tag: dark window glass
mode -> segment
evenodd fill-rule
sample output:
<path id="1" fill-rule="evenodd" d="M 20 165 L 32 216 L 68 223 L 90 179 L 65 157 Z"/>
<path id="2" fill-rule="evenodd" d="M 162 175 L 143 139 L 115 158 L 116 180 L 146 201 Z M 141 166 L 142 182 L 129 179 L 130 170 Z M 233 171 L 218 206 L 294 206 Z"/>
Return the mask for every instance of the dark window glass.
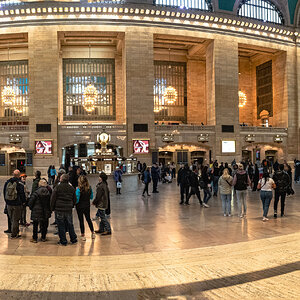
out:
<path id="1" fill-rule="evenodd" d="M 0 154 L 0 166 L 5 166 L 5 154 Z"/>
<path id="2" fill-rule="evenodd" d="M 36 124 L 36 132 L 51 132 L 51 124 Z"/>
<path id="3" fill-rule="evenodd" d="M 271 118 L 273 115 L 273 98 L 272 75 L 272 61 L 270 61 L 256 67 L 256 82 L 257 104 L 257 118 L 260 119 L 260 115 L 262 111 L 266 110 Z"/>
<path id="4" fill-rule="evenodd" d="M 33 164 L 33 153 L 31 152 L 27 152 L 26 155 L 26 165 L 28 166 L 32 166 Z"/>
<path id="5" fill-rule="evenodd" d="M 134 124 L 134 132 L 148 132 L 148 124 Z"/>
<path id="6" fill-rule="evenodd" d="M 222 125 L 222 132 L 233 133 L 234 133 L 234 126 L 232 125 Z"/>

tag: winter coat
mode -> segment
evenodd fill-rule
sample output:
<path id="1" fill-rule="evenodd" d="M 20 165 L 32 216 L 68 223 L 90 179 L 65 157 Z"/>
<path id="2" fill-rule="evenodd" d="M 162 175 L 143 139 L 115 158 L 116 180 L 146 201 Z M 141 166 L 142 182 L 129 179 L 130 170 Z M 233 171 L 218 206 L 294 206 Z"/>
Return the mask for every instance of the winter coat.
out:
<path id="1" fill-rule="evenodd" d="M 178 184 L 184 185 L 185 186 L 189 186 L 190 184 L 190 178 L 191 172 L 189 168 L 182 168 L 184 169 L 180 169 L 178 173 L 177 180 Z"/>
<path id="2" fill-rule="evenodd" d="M 76 205 L 77 210 L 79 208 L 85 208 L 90 207 L 90 200 L 94 199 L 93 198 L 93 192 L 91 187 L 88 192 L 84 191 L 81 191 L 78 187 L 76 190 L 76 196 L 77 200 Z"/>
<path id="3" fill-rule="evenodd" d="M 152 180 L 158 180 L 159 178 L 159 168 L 157 167 L 152 166 L 151 169 L 151 174 Z"/>
<path id="4" fill-rule="evenodd" d="M 231 194 L 232 190 L 232 183 L 233 179 L 230 175 L 225 181 L 225 179 L 223 175 L 219 178 L 218 185 L 220 192 L 220 194 L 224 194 L 225 195 Z"/>
<path id="5" fill-rule="evenodd" d="M 286 192 L 288 187 L 289 187 L 291 182 L 290 183 L 290 178 L 288 174 L 284 171 L 279 170 L 275 172 L 273 176 L 273 179 L 276 185 L 276 189 L 275 189 L 277 192 L 284 193 Z"/>
<path id="6" fill-rule="evenodd" d="M 61 212 L 72 213 L 72 209 L 75 205 L 77 200 L 76 197 L 75 189 L 68 183 L 70 182 L 62 182 L 57 185 L 53 191 L 51 198 L 51 209 L 52 211 Z"/>
<path id="7" fill-rule="evenodd" d="M 104 210 L 108 208 L 108 205 L 109 191 L 107 183 L 103 182 L 99 183 L 98 183 L 96 187 L 96 196 L 93 202 L 93 203 L 98 209 L 102 209 Z"/>
<path id="8" fill-rule="evenodd" d="M 31 193 L 33 194 L 39 187 L 39 180 L 40 182 L 41 178 L 35 178 L 33 181 Z"/>
<path id="9" fill-rule="evenodd" d="M 150 172 L 146 170 L 143 174 L 143 181 L 146 185 L 146 183 L 150 183 L 151 181 L 151 179 Z"/>
<path id="10" fill-rule="evenodd" d="M 6 189 L 7 185 L 10 181 L 12 183 L 16 182 L 17 184 L 16 188 L 17 192 L 17 199 L 15 200 L 9 200 L 5 199 L 6 204 L 12 206 L 19 206 L 25 203 L 26 203 L 26 197 L 24 189 L 24 185 L 20 183 L 20 179 L 15 177 L 13 177 L 6 181 L 3 191 L 4 199 L 6 194 Z"/>
<path id="11" fill-rule="evenodd" d="M 120 170 L 115 170 L 114 173 L 113 177 L 115 182 L 122 182 L 122 176 L 123 172 L 119 169 Z"/>
<path id="12" fill-rule="evenodd" d="M 190 184 L 191 187 L 197 189 L 199 186 L 199 180 L 198 176 L 195 172 L 191 172 L 189 180 Z"/>
<path id="13" fill-rule="evenodd" d="M 31 220 L 34 221 L 43 221 L 49 219 L 51 216 L 50 200 L 51 196 L 50 190 L 46 187 L 39 187 L 31 196 L 28 205 L 31 211 Z"/>

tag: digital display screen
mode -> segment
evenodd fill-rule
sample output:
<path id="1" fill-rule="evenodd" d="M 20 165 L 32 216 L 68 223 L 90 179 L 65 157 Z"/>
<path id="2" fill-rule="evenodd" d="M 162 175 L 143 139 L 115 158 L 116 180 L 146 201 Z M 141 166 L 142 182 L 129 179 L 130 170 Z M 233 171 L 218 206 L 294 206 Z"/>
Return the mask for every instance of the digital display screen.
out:
<path id="1" fill-rule="evenodd" d="M 222 153 L 235 153 L 236 151 L 236 146 L 235 141 L 222 141 Z"/>
<path id="2" fill-rule="evenodd" d="M 133 150 L 134 154 L 145 154 L 149 153 L 149 140 L 134 140 L 133 143 Z"/>
<path id="3" fill-rule="evenodd" d="M 53 154 L 52 151 L 52 141 L 35 141 L 35 152 L 36 154 L 45 155 L 49 155 Z"/>

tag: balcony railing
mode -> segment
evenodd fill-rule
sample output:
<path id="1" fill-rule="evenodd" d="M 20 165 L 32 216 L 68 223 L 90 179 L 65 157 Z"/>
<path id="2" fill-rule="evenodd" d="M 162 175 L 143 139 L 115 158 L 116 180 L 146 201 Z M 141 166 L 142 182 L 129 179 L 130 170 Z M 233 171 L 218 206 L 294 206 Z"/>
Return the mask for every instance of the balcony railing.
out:
<path id="1" fill-rule="evenodd" d="M 155 131 L 160 132 L 169 132 L 178 131 L 179 133 L 183 131 L 185 132 L 189 131 L 196 132 L 214 132 L 215 130 L 215 126 L 210 126 L 202 125 L 204 126 L 198 125 L 155 125 Z"/>
<path id="2" fill-rule="evenodd" d="M 0 125 L 0 133 L 5 134 L 7 134 L 7 132 L 18 132 L 23 131 L 21 132 L 29 131 L 29 126 L 27 125 Z"/>
<path id="3" fill-rule="evenodd" d="M 278 134 L 286 134 L 288 133 L 288 129 L 287 128 L 273 127 L 260 127 L 248 126 L 244 126 L 246 127 L 241 127 L 241 132 L 248 133 L 260 133 L 265 134 L 263 133 Z"/>
<path id="4" fill-rule="evenodd" d="M 59 126 L 59 130 L 64 131 L 72 131 L 76 130 L 81 131 L 98 131 L 100 132 L 105 131 L 109 132 L 116 131 L 125 131 L 126 129 L 126 125 L 79 125 L 73 124 L 75 125 L 63 125 Z"/>

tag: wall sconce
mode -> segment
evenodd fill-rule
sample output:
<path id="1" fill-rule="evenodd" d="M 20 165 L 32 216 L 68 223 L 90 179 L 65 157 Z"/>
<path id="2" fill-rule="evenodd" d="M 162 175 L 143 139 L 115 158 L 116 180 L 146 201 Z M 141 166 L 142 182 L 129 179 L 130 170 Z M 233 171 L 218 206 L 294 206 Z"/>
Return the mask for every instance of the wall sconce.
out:
<path id="1" fill-rule="evenodd" d="M 283 141 L 283 137 L 279 135 L 276 135 L 274 138 L 274 142 L 277 143 L 282 143 Z"/>
<path id="2" fill-rule="evenodd" d="M 198 135 L 198 142 L 200 142 L 204 143 L 209 142 L 209 135 L 207 134 L 202 134 Z"/>
<path id="3" fill-rule="evenodd" d="M 162 136 L 162 141 L 167 143 L 174 142 L 174 135 L 172 134 L 166 134 Z"/>
<path id="4" fill-rule="evenodd" d="M 22 137 L 18 134 L 10 134 L 9 139 L 9 143 L 15 144 L 23 142 L 22 141 Z"/>
<path id="5" fill-rule="evenodd" d="M 245 141 L 250 143 L 255 142 L 255 135 L 247 134 L 249 135 L 245 136 Z"/>

